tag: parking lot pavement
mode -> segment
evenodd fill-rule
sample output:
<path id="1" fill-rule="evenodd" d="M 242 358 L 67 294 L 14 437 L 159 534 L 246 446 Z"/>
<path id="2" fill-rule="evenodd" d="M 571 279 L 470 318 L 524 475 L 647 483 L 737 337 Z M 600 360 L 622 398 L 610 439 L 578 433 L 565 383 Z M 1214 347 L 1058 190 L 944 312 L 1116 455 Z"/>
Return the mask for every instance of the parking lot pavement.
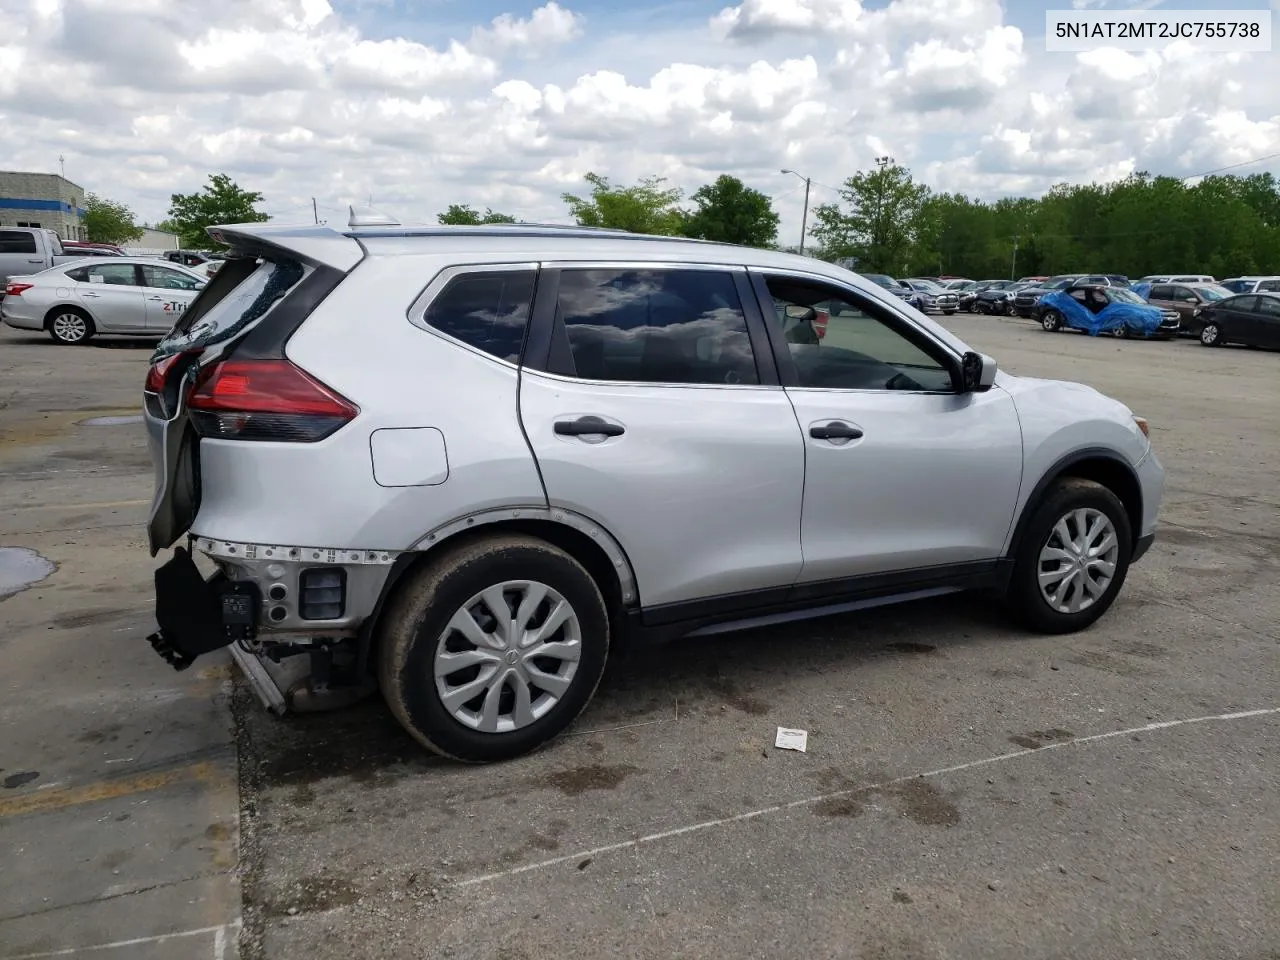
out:
<path id="1" fill-rule="evenodd" d="M 151 491 L 151 472 L 137 415 L 148 347 L 138 342 L 68 349 L 5 329 L 0 340 L 0 596 L 9 592 L 21 567 L 49 576 L 0 601 L 0 730 L 0 957 L 70 955 L 97 946 L 83 955 L 153 959 L 235 956 L 238 915 L 236 762 L 229 713 L 230 669 L 217 659 L 175 675 L 142 641 L 151 628 L 151 570 L 142 524 Z"/>
<path id="2" fill-rule="evenodd" d="M 1280 954 L 1280 849 L 1278 617 L 1280 404 L 1276 353 L 1045 333 L 1020 321 L 955 316 L 944 322 L 1015 374 L 1083 379 L 1146 415 L 1169 477 L 1160 536 L 1105 619 L 1084 634 L 1046 638 L 1017 631 L 981 598 L 957 598 L 676 645 L 616 663 L 573 733 L 534 756 L 498 766 L 464 767 L 425 757 L 376 701 L 342 713 L 272 721 L 240 686 L 232 697 L 240 765 L 242 954 L 246 958 L 800 957 L 907 958 L 1270 958 Z M 173 729 L 192 739 L 182 750 L 225 750 L 225 717 L 212 676 L 188 680 L 137 652 L 141 631 L 111 635 L 46 630 L 61 608 L 90 611 L 85 576 L 116 577 L 120 626 L 146 624 L 148 560 L 137 526 L 94 540 L 75 532 L 3 538 L 55 552 L 64 537 L 101 551 L 57 551 L 60 567 L 43 594 L 59 606 L 38 616 L 38 587 L 5 602 L 7 687 L 21 691 L 22 727 L 57 723 L 65 735 L 33 732 L 23 755 L 90 774 L 95 767 L 65 720 L 49 706 L 111 690 L 113 722 L 147 730 L 156 755 L 177 755 Z M 85 855 L 65 826 L 40 814 L 0 818 L 9 861 L 50 823 L 43 871 L 0 880 L 3 904 L 39 898 L 37 876 L 71 902 Z M 141 370 L 103 364 L 92 396 L 78 383 L 79 406 L 130 405 Z M 149 811 L 148 842 L 167 850 L 196 830 L 194 792 L 183 810 Z M 230 929 L 235 916 L 204 903 L 166 929 Z M 130 927 L 158 933 L 166 907 L 137 894 Z M 807 754 L 773 749 L 778 725 L 809 730 Z M 187 789 L 221 799 L 223 789 L 192 781 L 152 790 L 148 807 Z M 146 494 L 89 494 L 89 480 L 72 478 L 58 496 L 103 502 Z M 224 877 L 211 850 L 195 869 L 207 884 Z M 71 428 L 58 442 L 71 451 L 99 435 Z M 53 660 L 48 638 L 79 644 L 74 658 Z M 82 827 L 86 843 L 105 844 L 107 825 Z M 28 485 L 29 506 L 49 497 Z M 63 390 L 51 372 L 39 389 Z"/>

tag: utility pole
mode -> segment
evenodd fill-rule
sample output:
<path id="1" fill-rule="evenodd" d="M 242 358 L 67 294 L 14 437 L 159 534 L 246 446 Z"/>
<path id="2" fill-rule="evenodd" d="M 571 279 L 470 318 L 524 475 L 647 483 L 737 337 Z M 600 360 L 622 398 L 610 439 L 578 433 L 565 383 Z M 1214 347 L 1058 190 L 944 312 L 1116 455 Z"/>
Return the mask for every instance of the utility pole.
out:
<path id="1" fill-rule="evenodd" d="M 59 163 L 60 167 L 60 174 L 63 179 L 65 179 L 65 159 L 64 155 L 60 154 L 58 158 Z"/>
<path id="2" fill-rule="evenodd" d="M 312 197 L 313 217 L 315 224 L 319 225 L 318 211 L 317 202 L 315 197 Z"/>
<path id="3" fill-rule="evenodd" d="M 799 254 L 803 256 L 805 247 L 805 242 L 807 234 L 807 214 L 810 198 L 811 182 L 811 178 L 803 176 L 794 170 L 786 169 L 779 171 L 784 174 L 793 174 L 802 179 L 805 184 L 804 204 L 802 218 L 802 230 L 799 248 Z"/>
<path id="4" fill-rule="evenodd" d="M 1018 247 L 1018 236 L 1014 234 L 1013 241 L 1013 249 L 1010 280 L 1016 280 L 1016 262 Z"/>

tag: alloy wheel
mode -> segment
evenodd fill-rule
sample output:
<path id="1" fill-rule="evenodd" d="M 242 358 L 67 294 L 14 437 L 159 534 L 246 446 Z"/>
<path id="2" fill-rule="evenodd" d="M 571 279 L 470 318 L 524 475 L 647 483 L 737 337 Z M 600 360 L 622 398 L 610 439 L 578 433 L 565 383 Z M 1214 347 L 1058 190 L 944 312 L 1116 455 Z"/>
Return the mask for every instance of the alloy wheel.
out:
<path id="1" fill-rule="evenodd" d="M 1200 334 L 1200 339 L 1203 344 L 1212 346 L 1217 343 L 1219 335 L 1218 327 L 1214 323 L 1205 325 Z"/>
<path id="2" fill-rule="evenodd" d="M 85 339 L 88 334 L 88 325 L 84 317 L 76 313 L 68 312 L 55 316 L 51 324 L 51 329 L 54 335 L 59 341 L 70 344 L 77 343 Z"/>
<path id="3" fill-rule="evenodd" d="M 483 733 L 507 733 L 527 727 L 551 711 L 571 687 L 582 653 L 582 631 L 578 615 L 567 599 L 546 584 L 531 580 L 503 581 L 476 594 L 453 615 L 437 642 L 433 663 L 437 693 L 446 711 L 462 725 Z"/>
<path id="4" fill-rule="evenodd" d="M 1119 553 L 1119 541 L 1115 527 L 1110 518 L 1100 510 L 1084 507 L 1069 511 L 1055 523 L 1039 555 L 1038 579 L 1043 599 L 1058 613 L 1074 614 L 1090 607 L 1104 595 L 1114 579 Z"/>

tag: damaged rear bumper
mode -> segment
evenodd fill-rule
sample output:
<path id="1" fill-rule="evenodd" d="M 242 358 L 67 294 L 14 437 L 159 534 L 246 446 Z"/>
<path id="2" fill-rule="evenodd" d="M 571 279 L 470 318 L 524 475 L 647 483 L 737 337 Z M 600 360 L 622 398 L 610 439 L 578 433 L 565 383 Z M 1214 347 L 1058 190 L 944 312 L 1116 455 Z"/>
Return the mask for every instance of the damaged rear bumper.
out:
<path id="1" fill-rule="evenodd" d="M 232 581 L 221 571 L 206 579 L 200 572 L 187 548 L 175 548 L 173 557 L 155 572 L 155 615 L 159 630 L 146 637 L 154 650 L 177 670 L 185 670 L 199 657 L 241 640 L 253 640 L 257 633 L 258 617 L 262 604 L 261 594 L 256 584 L 249 581 Z"/>

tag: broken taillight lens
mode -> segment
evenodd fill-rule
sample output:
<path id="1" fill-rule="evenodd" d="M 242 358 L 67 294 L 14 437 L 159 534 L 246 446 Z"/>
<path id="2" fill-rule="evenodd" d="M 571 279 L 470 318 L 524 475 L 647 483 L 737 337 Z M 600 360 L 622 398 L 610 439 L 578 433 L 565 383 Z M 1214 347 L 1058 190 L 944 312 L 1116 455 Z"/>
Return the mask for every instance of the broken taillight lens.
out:
<path id="1" fill-rule="evenodd" d="M 192 422 L 200 435 L 207 438 L 291 442 L 315 442 L 330 435 L 358 415 L 358 407 L 286 359 L 217 361 L 200 372 L 187 402 Z"/>

